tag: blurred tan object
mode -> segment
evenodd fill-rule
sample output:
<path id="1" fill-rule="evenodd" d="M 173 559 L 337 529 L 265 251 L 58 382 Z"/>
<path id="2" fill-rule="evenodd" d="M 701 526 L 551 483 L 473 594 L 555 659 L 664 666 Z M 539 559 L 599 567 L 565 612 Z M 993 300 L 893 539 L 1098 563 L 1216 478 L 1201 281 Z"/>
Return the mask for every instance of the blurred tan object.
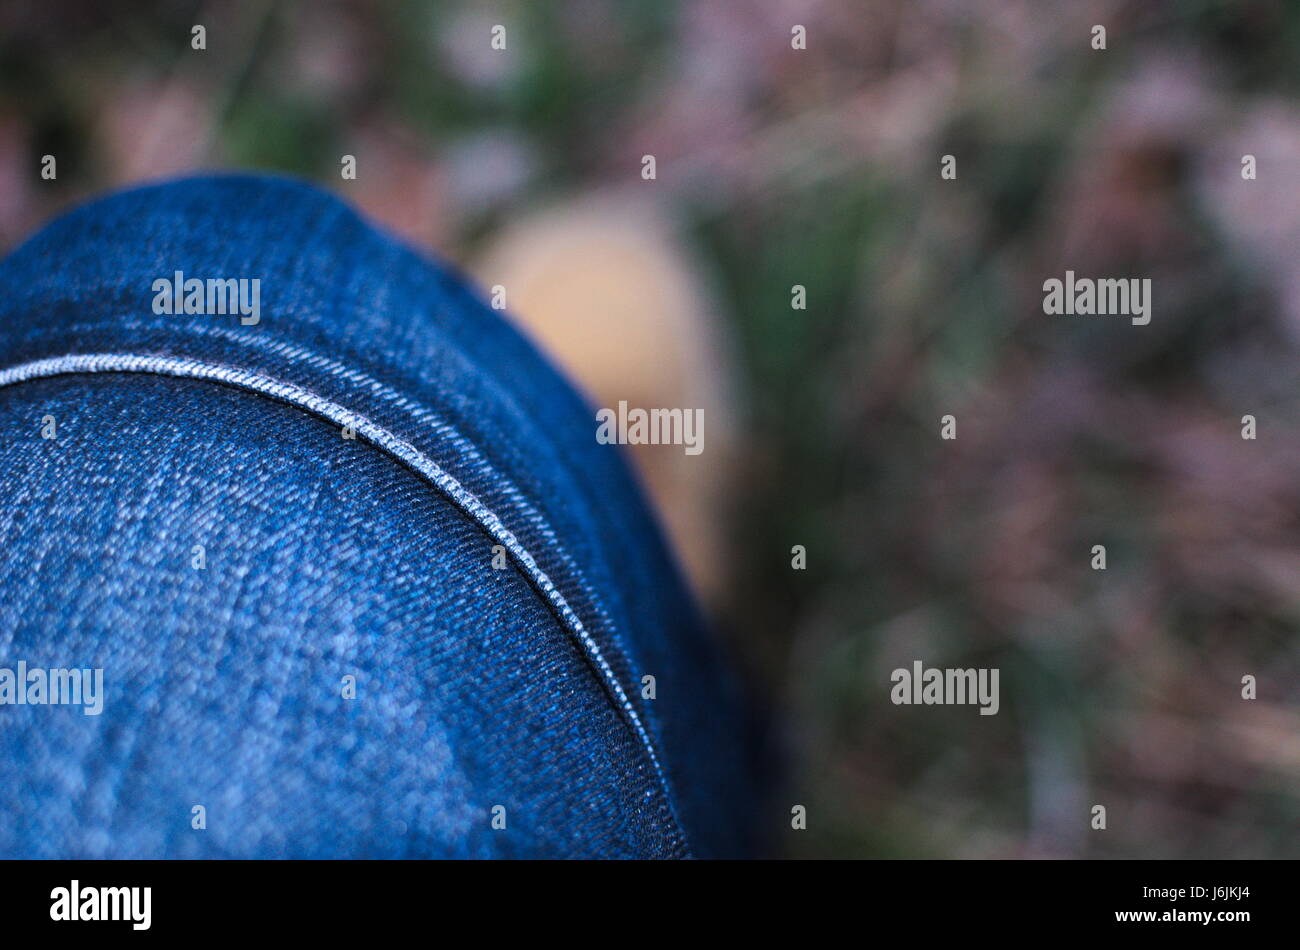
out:
<path id="1" fill-rule="evenodd" d="M 505 228 L 473 270 L 486 291 L 498 284 L 505 288 L 507 312 L 567 373 L 597 407 L 617 408 L 621 399 L 630 407 L 702 409 L 703 452 L 689 456 L 680 445 L 629 445 L 625 447 L 653 501 L 694 588 L 708 604 L 716 604 L 727 580 L 727 510 L 735 451 L 736 425 L 731 358 L 719 313 L 668 220 L 649 201 L 625 194 L 591 197 L 552 207 Z"/>

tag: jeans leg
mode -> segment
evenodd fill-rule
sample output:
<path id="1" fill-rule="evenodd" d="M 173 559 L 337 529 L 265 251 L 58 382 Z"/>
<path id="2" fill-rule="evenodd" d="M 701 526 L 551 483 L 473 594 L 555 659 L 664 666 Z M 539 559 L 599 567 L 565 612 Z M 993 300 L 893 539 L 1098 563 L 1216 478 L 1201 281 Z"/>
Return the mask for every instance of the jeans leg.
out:
<path id="1" fill-rule="evenodd" d="M 137 189 L 94 202 L 49 225 L 0 264 L 0 662 L 0 775 L 0 856 L 710 856 L 748 853 L 754 778 L 736 689 L 685 590 L 616 447 L 597 443 L 593 412 L 531 346 L 448 267 L 428 261 L 368 225 L 338 200 L 303 184 L 266 177 L 218 176 Z M 103 675 L 96 703 L 55 703 L 57 669 Z M 43 698 L 31 686 L 47 670 Z"/>

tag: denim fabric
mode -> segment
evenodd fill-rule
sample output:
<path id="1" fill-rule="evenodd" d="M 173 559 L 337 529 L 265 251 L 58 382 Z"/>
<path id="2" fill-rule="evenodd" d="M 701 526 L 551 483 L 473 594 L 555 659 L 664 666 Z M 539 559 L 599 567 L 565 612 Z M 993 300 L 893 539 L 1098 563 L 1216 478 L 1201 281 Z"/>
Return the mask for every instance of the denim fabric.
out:
<path id="1" fill-rule="evenodd" d="M 593 413 L 523 338 L 453 274 L 377 232 L 331 196 L 287 180 L 234 176 L 188 180 L 121 193 L 71 213 L 41 231 L 0 265 L 0 667 L 104 668 L 105 711 L 90 717 L 74 706 L 0 706 L 0 856 L 166 857 L 489 856 L 683 857 L 747 854 L 754 779 L 738 699 L 616 448 L 595 442 Z M 155 315 L 153 281 L 179 271 L 187 277 L 261 279 L 261 322 L 243 326 L 238 314 Z M 642 698 L 642 676 L 656 677 L 656 698 Z M 191 827 L 194 805 L 206 809 L 206 829 Z M 342 696 L 344 676 L 356 677 L 356 699 Z M 505 829 L 492 828 L 493 807 L 505 806 Z M 506 570 L 493 569 L 494 546 L 506 551 Z M 193 547 L 202 544 L 206 566 L 194 568 Z"/>

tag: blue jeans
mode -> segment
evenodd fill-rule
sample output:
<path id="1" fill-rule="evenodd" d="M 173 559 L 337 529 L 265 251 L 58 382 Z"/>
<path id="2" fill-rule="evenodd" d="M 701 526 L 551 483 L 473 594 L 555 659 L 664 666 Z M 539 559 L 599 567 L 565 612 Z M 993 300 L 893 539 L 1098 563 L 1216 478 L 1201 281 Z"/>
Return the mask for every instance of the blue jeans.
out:
<path id="1" fill-rule="evenodd" d="M 751 846 L 755 773 L 740 702 L 617 449 L 596 443 L 594 414 L 535 350 L 456 276 L 375 231 L 335 198 L 289 180 L 234 176 L 188 180 L 116 194 L 62 217 L 0 264 L 0 667 L 14 672 L 0 696 L 0 856 L 61 857 L 660 857 L 745 855 Z M 88 671 L 80 706 L 63 670 L 103 670 L 97 715 Z M 29 678 L 44 669 L 44 698 Z"/>

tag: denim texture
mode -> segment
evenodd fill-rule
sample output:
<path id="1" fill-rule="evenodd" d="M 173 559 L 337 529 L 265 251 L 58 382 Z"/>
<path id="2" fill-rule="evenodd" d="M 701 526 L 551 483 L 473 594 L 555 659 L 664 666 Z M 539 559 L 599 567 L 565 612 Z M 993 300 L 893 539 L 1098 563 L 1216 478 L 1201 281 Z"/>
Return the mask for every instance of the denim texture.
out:
<path id="1" fill-rule="evenodd" d="M 0 265 L 0 666 L 103 667 L 105 711 L 91 718 L 74 706 L 0 706 L 0 857 L 711 857 L 749 854 L 756 770 L 739 696 L 666 551 L 656 524 L 616 448 L 595 442 L 593 413 L 527 341 L 447 268 L 420 258 L 317 189 L 283 179 L 225 175 L 136 189 L 95 202 L 50 224 Z M 261 279 L 261 322 L 244 327 L 237 314 L 155 315 L 151 283 L 179 271 L 187 277 Z M 206 808 L 207 829 L 191 828 L 192 806 Z M 641 697 L 645 674 L 656 677 L 656 699 Z M 490 827 L 495 805 L 505 806 L 506 829 Z M 356 676 L 356 699 L 340 696 L 346 675 Z M 203 544 L 206 568 L 192 567 L 193 545 Z M 493 569 L 495 545 L 507 551 L 507 569 Z M 55 439 L 41 437 L 47 415 L 57 423 Z"/>

